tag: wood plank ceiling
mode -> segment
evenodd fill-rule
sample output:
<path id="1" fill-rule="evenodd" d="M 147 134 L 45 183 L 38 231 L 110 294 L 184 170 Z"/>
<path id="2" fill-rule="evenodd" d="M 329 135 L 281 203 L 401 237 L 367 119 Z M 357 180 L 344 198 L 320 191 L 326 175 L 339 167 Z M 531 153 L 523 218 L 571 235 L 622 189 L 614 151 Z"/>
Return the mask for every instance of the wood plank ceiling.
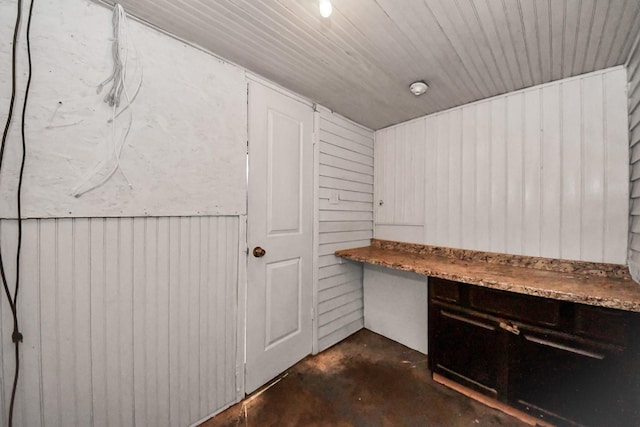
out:
<path id="1" fill-rule="evenodd" d="M 623 63 L 640 29 L 640 0 L 332 0 L 334 11 L 328 20 L 319 16 L 317 0 L 120 0 L 129 13 L 183 39 L 221 56 L 375 130 L 416 117 L 518 89 L 617 65 Z M 427 94 L 417 98 L 408 91 L 408 85 L 415 80 L 426 80 L 430 87 Z"/>

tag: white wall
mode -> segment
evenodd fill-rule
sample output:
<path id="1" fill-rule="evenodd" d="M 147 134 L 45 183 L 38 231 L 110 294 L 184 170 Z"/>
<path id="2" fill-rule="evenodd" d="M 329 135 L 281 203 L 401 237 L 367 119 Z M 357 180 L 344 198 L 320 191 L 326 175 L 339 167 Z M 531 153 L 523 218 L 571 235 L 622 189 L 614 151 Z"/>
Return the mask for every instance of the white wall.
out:
<path id="1" fill-rule="evenodd" d="M 33 76 L 26 121 L 28 152 L 23 190 L 23 214 L 27 217 L 58 217 L 180 215 L 236 215 L 245 213 L 246 84 L 244 71 L 129 19 L 130 38 L 136 47 L 130 49 L 128 61 L 130 79 L 129 90 L 132 97 L 142 66 L 143 84 L 132 108 L 118 118 L 117 133 L 122 131 L 132 111 L 133 124 L 121 157 L 121 165 L 133 185 L 132 191 L 119 171 L 104 186 L 79 198 L 73 197 L 72 192 L 96 163 L 112 152 L 112 128 L 107 122 L 112 117 L 112 108 L 102 101 L 110 85 L 99 95 L 95 88 L 110 74 L 112 67 L 111 46 L 113 35 L 110 10 L 87 0 L 38 0 L 34 7 L 31 36 L 33 64 Z M 15 216 L 15 192 L 19 150 L 20 110 L 25 81 L 26 61 L 25 34 L 20 41 L 17 108 L 4 161 L 0 195 L 0 217 L 11 218 Z M 4 124 L 10 92 L 10 44 L 15 16 L 15 1 L 1 1 L 0 6 L 0 40 L 7 41 L 0 45 L 0 117 Z M 26 32 L 26 18 L 22 30 Z"/>
<path id="2" fill-rule="evenodd" d="M 636 41 L 627 61 L 628 85 L 629 142 L 630 154 L 630 163 L 631 167 L 630 174 L 631 187 L 630 202 L 630 220 L 629 247 L 628 262 L 630 271 L 635 281 L 640 282 L 640 34 L 637 35 Z"/>
<path id="3" fill-rule="evenodd" d="M 363 293 L 362 289 L 363 273 L 362 264 L 347 262 L 333 255 L 335 250 L 368 245 L 373 234 L 373 132 L 321 107 L 319 129 L 319 222 L 318 226 L 319 258 L 318 310 L 319 314 L 318 347 L 322 351 L 363 327 Z"/>
<path id="4" fill-rule="evenodd" d="M 246 185 L 246 76 L 243 70 L 131 20 L 130 29 L 144 67 L 144 84 L 134 106 L 134 125 L 121 161 L 135 188 L 130 191 L 119 173 L 103 187 L 78 199 L 70 197 L 71 189 L 105 149 L 107 107 L 94 88 L 110 71 L 111 10 L 86 0 L 37 1 L 32 32 L 34 79 L 27 120 L 28 151 L 23 202 L 25 216 L 39 218 L 26 221 L 22 257 L 23 275 L 19 300 L 21 327 L 25 337 L 16 411 L 16 426 L 155 425 L 189 425 L 236 402 L 243 394 L 243 327 Z M 373 132 L 320 107 L 317 183 L 319 190 L 317 222 L 319 349 L 325 349 L 363 327 L 362 265 L 344 263 L 332 255 L 335 249 L 368 244 L 373 234 Z M 14 362 L 9 308 L 3 296 L 0 309 L 0 419 L 6 420 Z M 0 186 L 0 218 L 14 215 L 19 112 L 12 128 Z M 0 220 L 0 235 L 11 285 L 16 237 L 16 221 Z M 0 2 L 0 33 L 9 41 L 13 24 L 15 2 Z M 0 105 L 8 105 L 9 61 L 0 61 Z M 17 105 L 21 103 L 25 57 L 22 44 Z M 0 45 L 0 57 L 9 58 L 8 44 Z M 341 196 L 337 204 L 329 203 L 330 192 Z M 0 110 L 2 123 L 7 110 Z"/>
<path id="5" fill-rule="evenodd" d="M 624 264 L 626 260 L 628 212 L 628 157 L 626 98 L 626 74 L 624 68 L 617 67 L 507 94 L 418 119 L 376 132 L 376 201 L 383 200 L 383 205 L 376 204 L 376 237 L 436 245 L 506 253 Z"/>
<path id="6" fill-rule="evenodd" d="M 242 371 L 236 360 L 236 337 L 239 225 L 238 217 L 162 217 L 158 218 L 93 218 L 26 220 L 24 231 L 19 310 L 24 342 L 21 348 L 21 371 L 15 411 L 15 426 L 187 426 L 236 401 L 236 373 Z M 6 422 L 14 366 L 13 345 L 11 341 L 12 322 L 8 304 L 3 294 L 0 306 L 0 335 L 2 350 L 0 354 L 0 419 Z M 0 223 L 3 254 L 14 252 L 16 221 L 6 220 Z M 10 283 L 16 275 L 11 258 L 5 265 Z"/>
<path id="7" fill-rule="evenodd" d="M 424 306 L 428 299 L 427 290 L 427 278 L 418 274 L 392 270 L 384 267 L 365 265 L 364 270 L 365 291 L 364 296 L 365 327 L 370 330 L 392 339 L 408 347 L 426 354 L 428 350 L 428 316 Z"/>
<path id="8" fill-rule="evenodd" d="M 503 95 L 421 118 L 375 132 L 375 236 L 379 238 L 485 251 L 625 264 L 626 260 L 628 212 L 628 158 L 626 95 L 626 73 L 623 67 L 618 67 Z M 407 302 L 413 300 L 410 318 L 427 319 L 427 285 L 398 273 L 367 269 L 364 283 L 365 325 L 374 325 L 388 337 L 409 344 L 408 336 L 416 337 L 426 332 L 426 323 L 394 318 Z"/>
<path id="9" fill-rule="evenodd" d="M 119 172 L 103 187 L 76 200 L 69 194 L 82 175 L 103 155 L 109 135 L 108 108 L 94 88 L 108 75 L 111 65 L 111 10 L 86 0 L 43 0 L 35 2 L 32 29 L 34 75 L 26 128 L 28 150 L 23 203 L 25 216 L 38 217 L 24 222 L 19 313 L 24 342 L 21 348 L 21 369 L 15 416 L 15 426 L 74 426 L 189 425 L 237 401 L 242 391 L 243 351 L 238 352 L 239 287 L 244 264 L 238 261 L 243 247 L 246 199 L 246 78 L 243 70 L 131 20 L 128 24 L 145 72 L 142 89 L 134 104 L 133 128 L 122 156 L 122 164 L 135 188 L 130 192 Z M 11 339 L 12 323 L 8 304 L 3 294 L 0 307 L 0 423 L 6 422 L 15 361 Z M 0 217 L 15 217 L 15 192 L 21 98 L 19 94 L 0 184 Z M 0 221 L 0 241 L 11 289 L 15 275 L 16 220 L 4 219 Z M 10 90 L 10 43 L 0 44 L 0 122 L 4 123 Z M 0 1 L 0 39 L 10 41 L 16 2 Z M 20 95 L 23 91 L 25 64 L 23 37 L 18 72 Z"/>

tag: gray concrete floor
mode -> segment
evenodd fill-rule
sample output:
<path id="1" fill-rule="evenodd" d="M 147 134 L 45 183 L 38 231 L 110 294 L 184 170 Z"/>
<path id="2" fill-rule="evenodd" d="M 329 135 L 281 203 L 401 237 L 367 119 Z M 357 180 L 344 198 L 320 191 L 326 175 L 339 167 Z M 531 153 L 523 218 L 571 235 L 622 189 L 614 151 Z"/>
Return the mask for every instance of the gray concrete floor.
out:
<path id="1" fill-rule="evenodd" d="M 315 356 L 308 357 L 287 371 L 279 381 L 267 389 L 260 390 L 217 416 L 204 423 L 199 427 L 239 426 L 436 426 L 451 427 L 500 426 L 522 426 L 526 425 L 517 419 L 485 406 L 433 381 L 427 366 L 427 356 L 367 330 L 362 330 L 335 346 Z"/>

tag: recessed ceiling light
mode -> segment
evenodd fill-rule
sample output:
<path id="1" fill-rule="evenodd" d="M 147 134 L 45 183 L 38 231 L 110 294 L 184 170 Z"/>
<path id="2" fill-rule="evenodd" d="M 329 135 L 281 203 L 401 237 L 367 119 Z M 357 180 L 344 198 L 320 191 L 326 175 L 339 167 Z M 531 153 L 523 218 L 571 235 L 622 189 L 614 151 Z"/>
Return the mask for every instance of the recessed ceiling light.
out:
<path id="1" fill-rule="evenodd" d="M 331 0 L 319 0 L 319 10 L 322 17 L 327 18 L 331 15 L 332 11 L 332 5 L 330 1 Z"/>
<path id="2" fill-rule="evenodd" d="M 423 81 L 416 81 L 410 85 L 410 90 L 414 95 L 418 96 L 423 94 L 427 91 L 428 87 L 428 85 Z"/>

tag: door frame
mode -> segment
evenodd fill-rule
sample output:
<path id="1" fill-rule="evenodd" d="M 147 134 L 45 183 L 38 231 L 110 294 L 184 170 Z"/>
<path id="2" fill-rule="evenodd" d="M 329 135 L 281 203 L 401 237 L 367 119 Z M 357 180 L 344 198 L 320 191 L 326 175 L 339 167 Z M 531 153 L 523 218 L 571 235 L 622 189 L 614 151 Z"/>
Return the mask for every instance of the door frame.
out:
<path id="1" fill-rule="evenodd" d="M 319 211 L 318 191 L 319 187 L 319 126 L 320 116 L 316 104 L 304 97 L 289 91 L 274 83 L 259 76 L 246 72 L 246 105 L 247 119 L 245 132 L 247 143 L 247 159 L 250 155 L 248 138 L 249 130 L 249 86 L 250 82 L 262 85 L 294 100 L 310 107 L 313 111 L 313 128 L 312 137 L 313 159 L 313 184 L 312 195 L 313 199 L 312 240 L 312 354 L 317 354 L 318 350 L 318 273 Z M 248 279 L 247 275 L 249 251 L 247 236 L 248 204 L 248 182 L 249 164 L 247 160 L 246 166 L 246 179 L 245 184 L 247 204 L 245 208 L 245 214 L 240 216 L 238 274 L 237 310 L 236 317 L 237 321 L 236 342 L 236 402 L 240 401 L 245 397 L 247 332 L 247 299 Z"/>

